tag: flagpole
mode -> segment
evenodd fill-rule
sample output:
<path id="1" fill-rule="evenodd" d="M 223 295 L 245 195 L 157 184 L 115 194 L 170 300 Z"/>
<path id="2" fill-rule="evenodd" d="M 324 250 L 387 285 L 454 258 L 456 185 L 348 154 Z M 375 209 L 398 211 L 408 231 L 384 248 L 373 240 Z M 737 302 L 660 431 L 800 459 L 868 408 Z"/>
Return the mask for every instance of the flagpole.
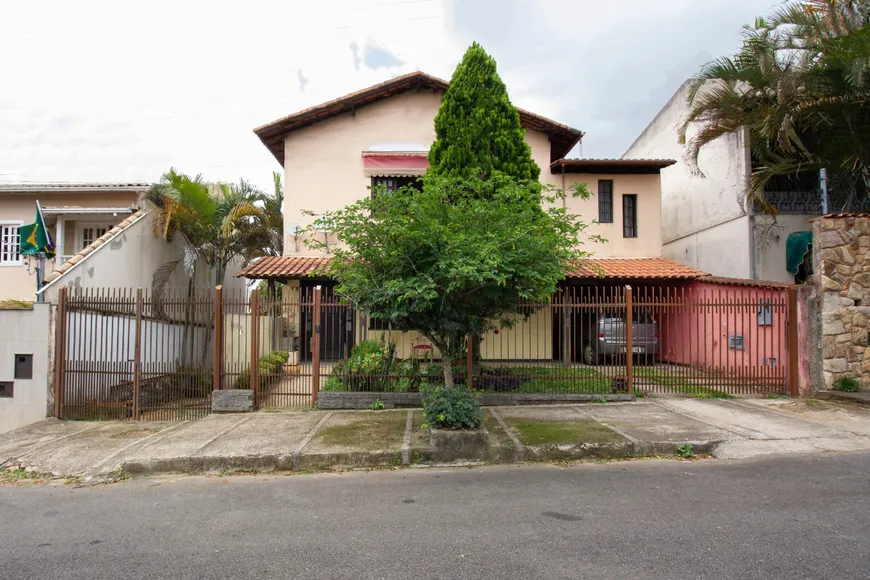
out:
<path id="1" fill-rule="evenodd" d="M 44 295 L 38 291 L 42 289 L 44 284 L 45 270 L 45 259 L 46 257 L 44 252 L 40 252 L 38 255 L 38 264 L 36 272 L 37 293 L 36 294 L 38 303 L 44 302 Z"/>

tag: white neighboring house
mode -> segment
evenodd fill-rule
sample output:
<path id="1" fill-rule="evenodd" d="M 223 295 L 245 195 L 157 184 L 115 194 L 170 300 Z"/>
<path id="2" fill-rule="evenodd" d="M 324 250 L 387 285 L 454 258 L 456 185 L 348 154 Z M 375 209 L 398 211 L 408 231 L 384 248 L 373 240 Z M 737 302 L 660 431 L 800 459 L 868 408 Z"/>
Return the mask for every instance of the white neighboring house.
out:
<path id="1" fill-rule="evenodd" d="M 136 212 L 140 196 L 151 186 L 147 183 L 47 183 L 43 184 L 0 184 L 0 270 L 0 301 L 12 299 L 32 302 L 36 291 L 35 261 L 19 255 L 18 227 L 35 221 L 37 199 L 42 206 L 47 228 L 55 242 L 57 253 L 55 259 L 46 262 L 46 273 L 63 266 L 67 261 L 106 233 L 116 225 Z"/>
<path id="2" fill-rule="evenodd" d="M 685 161 L 686 147 L 678 143 L 678 129 L 690 110 L 687 100 L 690 83 L 686 81 L 624 154 L 623 159 L 668 158 L 677 160 L 675 166 L 661 170 L 663 256 L 688 266 L 720 276 L 792 283 L 797 279 L 786 267 L 786 246 L 789 235 L 812 230 L 808 220 L 821 213 L 821 192 L 813 175 L 803 181 L 800 191 L 767 192 L 766 199 L 779 210 L 776 217 L 764 214 L 747 202 L 745 194 L 749 187 L 752 163 L 746 131 L 721 137 L 701 149 L 698 163 L 703 176 L 693 175 Z M 690 127 L 687 140 L 697 131 L 697 127 Z"/>

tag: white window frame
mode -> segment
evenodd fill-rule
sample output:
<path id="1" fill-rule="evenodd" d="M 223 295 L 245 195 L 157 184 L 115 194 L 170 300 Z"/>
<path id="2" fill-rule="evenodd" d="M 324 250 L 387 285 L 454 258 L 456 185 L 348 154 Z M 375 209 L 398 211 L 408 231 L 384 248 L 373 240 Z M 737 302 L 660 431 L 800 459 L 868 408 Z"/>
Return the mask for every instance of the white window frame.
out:
<path id="1" fill-rule="evenodd" d="M 19 247 L 18 260 L 2 260 L 2 253 L 0 253 L 0 267 L 14 267 L 23 265 L 23 260 L 20 253 L 21 242 L 19 237 Z M 2 236 L 2 228 L 11 227 L 19 228 L 24 225 L 24 221 L 4 220 L 0 222 L 0 236 Z M 0 238 L 0 247 L 4 241 Z"/>
<path id="2" fill-rule="evenodd" d="M 76 220 L 75 251 L 71 253 L 73 255 L 81 251 L 85 248 L 84 241 L 84 230 L 88 228 L 96 229 L 101 228 L 105 228 L 108 233 L 114 226 L 110 223 L 99 221 L 82 221 Z M 100 236 L 95 235 L 94 240 L 98 239 Z"/>

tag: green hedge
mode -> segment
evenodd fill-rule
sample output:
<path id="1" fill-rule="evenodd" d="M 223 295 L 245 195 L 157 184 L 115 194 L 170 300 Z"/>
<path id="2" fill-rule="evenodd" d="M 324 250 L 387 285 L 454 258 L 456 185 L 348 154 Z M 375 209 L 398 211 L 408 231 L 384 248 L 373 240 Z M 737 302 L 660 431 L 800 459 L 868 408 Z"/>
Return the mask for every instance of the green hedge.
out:
<path id="1" fill-rule="evenodd" d="M 280 377 L 284 366 L 289 358 L 289 353 L 286 351 L 274 351 L 265 355 L 259 359 L 258 368 L 258 380 L 260 389 L 277 381 Z M 250 389 L 250 367 L 246 367 L 242 375 L 237 378 L 233 385 L 232 389 Z"/>

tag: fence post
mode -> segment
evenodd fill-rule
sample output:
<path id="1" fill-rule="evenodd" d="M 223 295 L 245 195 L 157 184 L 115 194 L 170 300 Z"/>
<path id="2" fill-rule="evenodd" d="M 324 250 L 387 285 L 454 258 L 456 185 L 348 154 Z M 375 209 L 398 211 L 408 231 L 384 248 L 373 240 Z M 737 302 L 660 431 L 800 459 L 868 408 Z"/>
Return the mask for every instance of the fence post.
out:
<path id="1" fill-rule="evenodd" d="M 215 289 L 214 337 L 213 384 L 213 391 L 221 390 L 222 386 L 223 372 L 224 342 L 224 327 L 223 314 L 222 285 L 217 285 Z"/>
<path id="2" fill-rule="evenodd" d="M 141 333 L 143 298 L 142 289 L 138 288 L 136 294 L 136 310 L 135 333 L 134 368 L 133 395 L 133 420 L 139 420 L 141 411 L 140 405 L 141 401 Z"/>
<path id="3" fill-rule="evenodd" d="M 253 389 L 254 401 L 254 409 L 259 409 L 259 306 L 259 290 L 254 290 L 251 295 L 250 300 L 251 319 L 250 324 L 251 341 L 250 346 L 250 388 Z"/>
<path id="4" fill-rule="evenodd" d="M 793 287 L 788 289 L 788 318 L 787 325 L 789 366 L 788 375 L 788 386 L 789 392 L 792 397 L 799 397 L 798 378 L 799 369 L 798 338 L 798 312 L 797 289 Z"/>
<path id="5" fill-rule="evenodd" d="M 471 335 L 467 335 L 466 343 L 467 351 L 467 370 L 467 387 L 468 391 L 473 391 L 473 339 Z"/>
<path id="6" fill-rule="evenodd" d="M 320 348 L 321 326 L 321 286 L 319 285 L 314 288 L 313 305 L 313 328 L 310 349 L 312 356 L 312 408 L 317 406 L 320 384 Z"/>
<path id="7" fill-rule="evenodd" d="M 626 381 L 627 389 L 629 394 L 633 393 L 633 338 L 633 303 L 632 288 L 626 285 L 625 292 L 625 296 L 626 314 L 625 318 L 626 352 Z"/>
<path id="8" fill-rule="evenodd" d="M 65 286 L 60 289 L 56 314 L 56 329 L 54 360 L 55 365 L 54 388 L 54 417 L 58 419 L 63 419 L 63 401 L 65 385 L 66 330 L 66 313 L 68 292 L 68 288 Z"/>

